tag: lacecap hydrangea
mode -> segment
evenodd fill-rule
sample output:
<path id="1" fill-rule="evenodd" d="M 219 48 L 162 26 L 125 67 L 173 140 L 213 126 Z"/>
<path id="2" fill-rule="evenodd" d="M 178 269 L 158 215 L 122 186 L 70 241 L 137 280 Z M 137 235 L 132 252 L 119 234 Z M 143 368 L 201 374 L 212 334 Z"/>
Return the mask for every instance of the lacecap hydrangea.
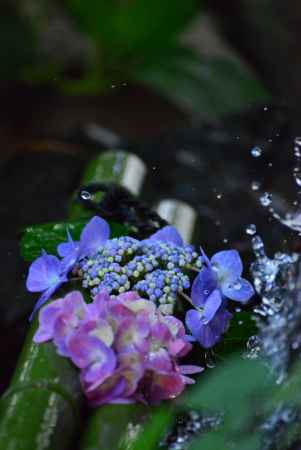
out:
<path id="1" fill-rule="evenodd" d="M 166 226 L 145 240 L 140 241 L 129 236 L 110 239 L 110 228 L 107 222 L 99 217 L 93 217 L 84 228 L 78 241 L 74 241 L 68 232 L 68 241 L 58 246 L 58 257 L 44 253 L 30 266 L 27 282 L 28 291 L 41 293 L 32 315 L 46 302 L 50 299 L 58 288 L 69 281 L 71 275 L 79 279 L 83 291 L 87 291 L 92 301 L 88 306 L 78 294 L 72 293 L 70 298 L 57 300 L 42 308 L 40 315 L 40 327 L 35 339 L 41 343 L 47 336 L 46 323 L 55 323 L 53 334 L 49 335 L 61 355 L 71 358 L 81 371 L 81 378 L 84 390 L 91 402 L 96 404 L 114 401 L 156 401 L 178 395 L 183 389 L 187 381 L 184 373 L 176 360 L 183 355 L 170 353 L 170 339 L 167 330 L 172 321 L 182 333 L 177 338 L 181 344 L 186 343 L 186 354 L 192 342 L 197 342 L 205 349 L 215 345 L 227 330 L 232 316 L 230 302 L 246 303 L 253 295 L 253 286 L 242 277 L 242 263 L 237 250 L 219 251 L 209 260 L 204 251 L 185 244 L 176 229 L 171 226 Z M 122 339 L 117 329 L 125 318 L 129 320 L 134 334 L 129 333 L 129 340 L 136 338 L 136 353 L 118 344 Z M 88 355 L 99 346 L 99 359 L 106 362 L 95 380 L 91 380 L 91 362 Z M 152 359 L 147 348 L 153 349 L 154 329 L 162 331 L 160 352 L 161 358 Z M 95 336 L 88 329 L 93 321 L 98 323 L 97 330 L 102 325 L 112 340 L 109 346 L 103 334 Z M 170 395 L 159 384 L 168 378 L 170 387 L 173 380 L 177 386 Z M 112 325 L 111 304 L 113 311 L 120 311 L 120 322 L 116 329 Z M 77 302 L 81 303 L 80 313 L 70 312 Z M 138 304 L 144 305 L 139 313 L 131 310 Z M 70 332 L 65 330 L 62 322 L 69 323 Z M 141 358 L 148 361 L 142 371 Z M 159 360 L 162 364 L 162 374 L 158 368 Z M 81 356 L 76 355 L 76 348 L 80 348 Z M 156 326 L 150 325 L 156 316 Z M 127 294 L 132 301 L 125 300 Z M 162 394 L 154 394 L 162 389 Z M 183 305 L 186 312 L 183 318 Z M 151 375 L 151 363 L 154 369 Z"/>

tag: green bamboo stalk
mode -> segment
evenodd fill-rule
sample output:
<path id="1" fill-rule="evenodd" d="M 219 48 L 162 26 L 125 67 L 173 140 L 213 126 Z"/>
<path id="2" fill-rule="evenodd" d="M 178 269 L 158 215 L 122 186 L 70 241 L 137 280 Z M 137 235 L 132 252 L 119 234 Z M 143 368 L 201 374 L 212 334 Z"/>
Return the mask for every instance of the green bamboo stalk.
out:
<path id="1" fill-rule="evenodd" d="M 30 329 L 9 388 L 4 394 L 0 402 L 0 448 L 7 450 L 63 450 L 69 447 L 79 428 L 83 397 L 79 383 L 78 371 L 67 358 L 60 357 L 51 343 L 39 345 L 34 344 L 32 339 L 37 327 L 37 320 L 36 318 Z M 126 184 L 126 169 L 129 165 L 129 160 L 135 157 L 123 152 L 107 152 L 99 156 L 89 164 L 83 178 L 82 183 L 110 181 Z M 70 209 L 70 218 L 75 219 L 81 218 L 87 214 L 82 208 L 75 205 Z"/>
<path id="2" fill-rule="evenodd" d="M 129 405 L 107 405 L 99 407 L 92 415 L 90 419 L 87 423 L 82 438 L 80 448 L 82 450 L 95 450 L 104 449 L 125 450 L 130 448 L 130 445 L 141 431 L 142 424 L 148 417 L 150 412 L 150 408 L 146 406 L 137 404 Z"/>

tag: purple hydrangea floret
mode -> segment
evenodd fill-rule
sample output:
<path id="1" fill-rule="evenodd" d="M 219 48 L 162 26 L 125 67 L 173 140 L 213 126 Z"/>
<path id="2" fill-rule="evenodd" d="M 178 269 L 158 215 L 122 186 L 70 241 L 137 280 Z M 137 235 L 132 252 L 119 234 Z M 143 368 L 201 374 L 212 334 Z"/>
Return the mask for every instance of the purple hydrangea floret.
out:
<path id="1" fill-rule="evenodd" d="M 30 317 L 30 321 L 38 309 L 45 303 L 46 303 L 55 292 L 62 284 L 68 281 L 68 274 L 79 260 L 97 252 L 110 235 L 110 228 L 108 223 L 100 217 L 94 216 L 83 229 L 80 237 L 80 241 L 74 241 L 67 231 L 68 241 L 58 246 L 58 253 L 63 259 L 50 255 L 43 251 L 41 256 L 36 259 L 30 266 L 26 284 L 28 292 L 43 292 L 36 304 Z"/>
<path id="2" fill-rule="evenodd" d="M 179 364 L 179 360 L 191 350 L 191 344 L 188 342 L 182 322 L 173 316 L 163 316 L 152 302 L 139 297 L 136 292 L 128 292 L 112 298 L 105 290 L 97 295 L 92 303 L 86 305 L 79 291 L 74 291 L 63 298 L 56 300 L 42 308 L 39 315 L 39 327 L 34 337 L 36 343 L 52 341 L 60 354 L 70 358 L 80 371 L 80 377 L 83 389 L 92 406 L 108 403 L 130 403 L 138 401 L 148 404 L 156 404 L 165 399 L 175 398 L 184 390 L 186 385 L 195 382 L 188 375 L 201 372 L 202 367 Z"/>
<path id="3" fill-rule="evenodd" d="M 219 340 L 221 335 L 227 330 L 232 315 L 227 309 L 227 301 L 228 299 L 245 304 L 254 294 L 254 290 L 252 286 L 248 281 L 241 277 L 243 269 L 241 258 L 236 250 L 227 250 L 216 253 L 210 261 L 203 252 L 203 258 L 205 266 L 200 272 L 193 282 L 191 292 L 191 300 L 196 309 L 189 310 L 186 315 L 186 324 L 192 334 L 193 338 L 197 340 L 206 348 L 212 347 Z"/>

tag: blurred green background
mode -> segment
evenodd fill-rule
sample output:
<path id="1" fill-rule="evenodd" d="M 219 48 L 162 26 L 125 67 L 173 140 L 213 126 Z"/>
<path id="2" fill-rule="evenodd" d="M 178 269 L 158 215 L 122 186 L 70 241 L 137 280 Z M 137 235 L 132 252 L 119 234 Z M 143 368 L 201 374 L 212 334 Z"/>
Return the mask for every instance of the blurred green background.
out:
<path id="1" fill-rule="evenodd" d="M 62 0 L 24 0 L 13 2 L 2 2 L 0 23 L 0 56 L 1 60 L 0 75 L 3 80 L 18 80 L 33 85 L 52 85 L 68 94 L 106 93 L 113 88 L 121 88 L 128 83 L 137 83 L 149 87 L 193 116 L 219 117 L 267 100 L 268 90 L 251 69 L 234 52 L 225 50 L 223 44 L 217 54 L 209 51 L 214 45 L 214 37 L 208 39 L 206 32 L 202 27 L 202 19 L 207 20 L 210 3 L 196 0 L 109 0 Z"/>

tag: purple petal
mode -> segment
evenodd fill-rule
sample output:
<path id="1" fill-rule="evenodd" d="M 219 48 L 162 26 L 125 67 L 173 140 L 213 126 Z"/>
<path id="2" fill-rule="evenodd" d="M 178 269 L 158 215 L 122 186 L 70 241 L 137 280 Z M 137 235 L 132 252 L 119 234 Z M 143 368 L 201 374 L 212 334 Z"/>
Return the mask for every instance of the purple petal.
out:
<path id="1" fill-rule="evenodd" d="M 33 292 L 40 292 L 45 290 L 56 284 L 59 281 L 61 272 L 61 261 L 55 256 L 49 255 L 45 253 L 34 261 L 30 266 L 26 284 L 28 291 Z"/>
<path id="2" fill-rule="evenodd" d="M 156 351 L 149 352 L 146 364 L 146 367 L 151 370 L 161 372 L 167 372 L 172 371 L 172 362 L 168 352 L 163 348 L 160 349 Z"/>
<path id="3" fill-rule="evenodd" d="M 62 283 L 62 281 L 59 281 L 57 284 L 52 286 L 48 289 L 41 295 L 39 299 L 35 305 L 33 310 L 29 318 L 29 321 L 33 321 L 32 320 L 35 314 L 40 307 L 47 302 L 52 295 L 59 287 Z"/>
<path id="4" fill-rule="evenodd" d="M 98 363 L 96 370 L 97 374 L 102 368 L 113 370 L 116 364 L 116 359 L 114 351 L 97 338 L 84 333 L 78 332 L 71 337 L 68 344 L 69 355 L 74 364 L 78 367 L 82 369 L 86 368 L 91 365 Z M 90 377 L 94 372 L 92 367 Z M 89 378 L 89 375 L 86 376 Z"/>
<path id="5" fill-rule="evenodd" d="M 215 289 L 212 293 L 207 299 L 204 308 L 203 316 L 206 322 L 210 322 L 213 318 L 221 305 L 222 301 L 222 298 L 219 290 Z"/>
<path id="6" fill-rule="evenodd" d="M 203 268 L 194 280 L 192 285 L 191 294 L 191 298 L 193 303 L 196 307 L 200 307 L 205 305 L 207 299 L 212 292 L 217 286 L 217 282 L 216 275 L 211 268 Z"/>
<path id="7" fill-rule="evenodd" d="M 110 228 L 108 223 L 103 219 L 95 215 L 87 224 L 84 228 L 81 234 L 80 241 L 80 256 L 82 257 L 90 255 L 97 252 L 100 247 L 109 239 L 110 235 Z"/>
<path id="8" fill-rule="evenodd" d="M 204 369 L 204 368 L 199 366 L 193 365 L 180 365 L 179 367 L 181 375 L 186 375 L 198 373 L 202 372 Z"/>
<path id="9" fill-rule="evenodd" d="M 226 287 L 223 287 L 223 294 L 228 298 L 232 300 L 244 303 L 248 301 L 254 294 L 254 289 L 251 283 L 245 279 L 243 278 L 239 278 L 234 284 Z"/>
<path id="10" fill-rule="evenodd" d="M 215 254 L 211 259 L 211 264 L 217 269 L 218 275 L 219 280 L 222 286 L 225 284 L 229 284 L 233 283 L 241 276 L 243 268 L 241 259 L 239 253 L 235 250 L 225 250 L 227 251 L 222 251 Z"/>
<path id="11" fill-rule="evenodd" d="M 227 329 L 232 315 L 222 306 L 210 322 L 205 324 L 202 319 L 201 315 L 198 311 L 194 310 L 189 310 L 186 315 L 186 324 L 194 336 L 204 348 L 209 348 L 215 345 L 219 340 L 221 336 Z"/>
<path id="12" fill-rule="evenodd" d="M 40 343 L 45 342 L 53 338 L 53 334 L 54 324 L 61 310 L 62 303 L 63 299 L 58 300 L 54 301 L 42 308 L 39 314 L 39 327 L 34 336 L 32 340 L 36 343 Z"/>
<path id="13" fill-rule="evenodd" d="M 114 374 L 113 376 L 107 379 L 99 386 L 96 389 L 92 390 L 84 382 L 84 389 L 87 397 L 91 406 L 97 406 L 114 401 L 119 398 L 122 398 L 126 387 L 126 382 L 124 378 L 118 374 Z"/>
<path id="14" fill-rule="evenodd" d="M 182 237 L 180 235 L 176 229 L 176 228 L 170 225 L 167 225 L 149 237 L 149 240 L 153 240 L 167 242 L 172 243 L 178 246 L 183 246 L 184 244 Z"/>

